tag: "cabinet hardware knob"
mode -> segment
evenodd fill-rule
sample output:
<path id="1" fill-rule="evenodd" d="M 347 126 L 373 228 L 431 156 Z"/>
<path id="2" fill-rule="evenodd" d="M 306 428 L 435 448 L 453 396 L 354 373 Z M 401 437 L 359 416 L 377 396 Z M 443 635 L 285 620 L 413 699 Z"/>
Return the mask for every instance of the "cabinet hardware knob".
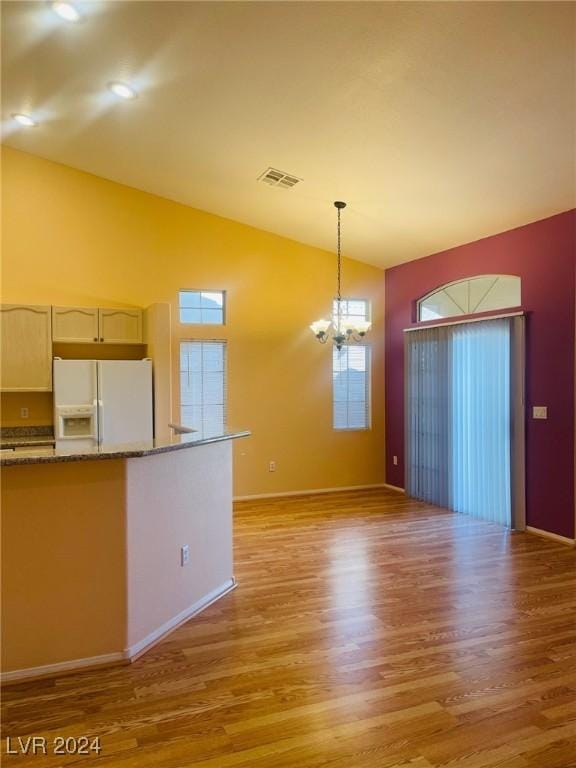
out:
<path id="1" fill-rule="evenodd" d="M 104 338 L 102 337 L 100 337 L 100 341 L 103 342 L 104 340 Z"/>
<path id="2" fill-rule="evenodd" d="M 98 337 L 94 337 L 93 341 L 96 342 L 98 341 Z"/>

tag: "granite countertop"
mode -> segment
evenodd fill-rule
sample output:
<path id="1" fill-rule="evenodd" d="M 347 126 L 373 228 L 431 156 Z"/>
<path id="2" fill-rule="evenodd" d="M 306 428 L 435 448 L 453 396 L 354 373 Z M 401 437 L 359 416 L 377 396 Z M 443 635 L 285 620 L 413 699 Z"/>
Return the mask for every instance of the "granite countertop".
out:
<path id="1" fill-rule="evenodd" d="M 0 454 L 0 466 L 70 462 L 92 460 L 119 459 L 134 458 L 153 455 L 226 440 L 249 436 L 250 432 L 246 430 L 230 430 L 211 437 L 203 438 L 196 432 L 187 433 L 174 435 L 171 439 L 119 444 L 104 444 L 85 449 L 43 447 L 37 444 L 29 449 Z"/>
<path id="2" fill-rule="evenodd" d="M 0 450 L 5 449 L 17 448 L 31 446 L 31 447 L 42 446 L 54 446 L 54 440 L 53 430 L 51 426 L 28 426 L 26 427 L 4 427 L 0 428 Z"/>
<path id="3" fill-rule="evenodd" d="M 55 441 L 53 436 L 15 436 L 13 437 L 0 437 L 0 450 L 30 446 L 54 446 Z"/>

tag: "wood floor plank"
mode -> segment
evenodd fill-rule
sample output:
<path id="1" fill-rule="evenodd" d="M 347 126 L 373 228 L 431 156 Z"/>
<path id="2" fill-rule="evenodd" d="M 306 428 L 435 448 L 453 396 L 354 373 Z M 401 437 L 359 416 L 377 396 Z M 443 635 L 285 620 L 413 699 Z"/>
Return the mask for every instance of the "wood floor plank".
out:
<path id="1" fill-rule="evenodd" d="M 552 541 L 510 531 L 413 500 L 387 489 L 237 503 L 235 511 L 235 571 L 239 588 L 175 631 L 131 666 L 94 670 L 4 687 L 2 706 L 3 764 L 29 768 L 96 766 L 103 768 L 382 768 L 576 768 L 576 551 Z M 6 737 L 100 736 L 103 750 L 99 757 L 6 754 Z"/>

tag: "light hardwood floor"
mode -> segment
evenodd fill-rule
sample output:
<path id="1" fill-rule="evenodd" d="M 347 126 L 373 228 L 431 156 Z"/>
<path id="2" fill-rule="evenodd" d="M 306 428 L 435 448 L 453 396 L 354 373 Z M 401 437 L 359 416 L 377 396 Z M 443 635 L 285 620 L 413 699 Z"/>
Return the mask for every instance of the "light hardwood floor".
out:
<path id="1" fill-rule="evenodd" d="M 576 552 L 566 546 L 525 534 L 512 534 L 500 528 L 405 499 L 402 495 L 384 490 L 239 503 L 236 512 L 236 570 L 238 589 L 172 634 L 133 665 L 11 686 L 3 691 L 3 736 L 45 735 L 102 736 L 101 757 L 8 757 L 4 764 L 28 766 L 93 765 L 114 767 L 275 768 L 391 768 L 465 768 L 574 768 L 576 764 Z"/>

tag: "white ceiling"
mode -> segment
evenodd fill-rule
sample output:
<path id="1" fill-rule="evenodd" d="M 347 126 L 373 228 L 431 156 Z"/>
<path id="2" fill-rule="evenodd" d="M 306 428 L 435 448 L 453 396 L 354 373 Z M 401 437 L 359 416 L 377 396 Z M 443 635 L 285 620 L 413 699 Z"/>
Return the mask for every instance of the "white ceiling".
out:
<path id="1" fill-rule="evenodd" d="M 575 4 L 562 2 L 77 2 L 84 19 L 71 25 L 55 17 L 46 2 L 2 2 L 3 93 L 2 98 L 4 141 L 9 145 L 110 179 L 311 244 L 334 249 L 336 198 L 350 203 L 343 215 L 343 251 L 349 256 L 381 266 L 389 266 L 560 212 L 575 206 Z M 274 189 L 255 180 L 269 166 L 295 174 L 304 181 L 292 190 Z M 136 101 L 119 103 L 105 90 L 107 81 L 130 80 L 142 90 Z M 21 129 L 9 118 L 12 112 L 33 112 L 42 122 L 37 128 Z"/>

